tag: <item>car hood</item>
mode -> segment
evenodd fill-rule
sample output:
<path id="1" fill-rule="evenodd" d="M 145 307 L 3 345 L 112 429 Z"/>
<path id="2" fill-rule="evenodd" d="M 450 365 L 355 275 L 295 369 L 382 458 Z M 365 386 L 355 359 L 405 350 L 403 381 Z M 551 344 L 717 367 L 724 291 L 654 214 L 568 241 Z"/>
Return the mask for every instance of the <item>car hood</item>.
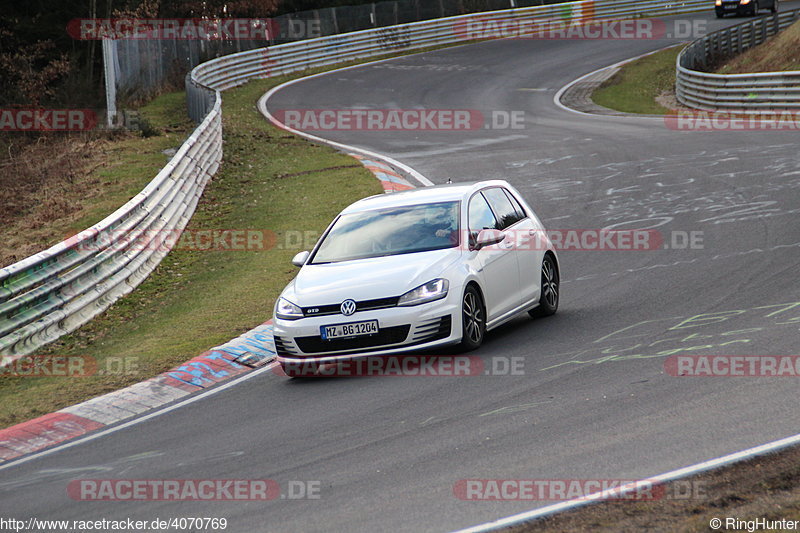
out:
<path id="1" fill-rule="evenodd" d="M 445 272 L 460 256 L 460 250 L 456 248 L 440 250 L 317 265 L 305 265 L 297 276 L 284 290 L 283 296 L 301 307 L 336 304 L 348 299 L 359 301 L 398 296 L 427 282 L 442 276 Z"/>

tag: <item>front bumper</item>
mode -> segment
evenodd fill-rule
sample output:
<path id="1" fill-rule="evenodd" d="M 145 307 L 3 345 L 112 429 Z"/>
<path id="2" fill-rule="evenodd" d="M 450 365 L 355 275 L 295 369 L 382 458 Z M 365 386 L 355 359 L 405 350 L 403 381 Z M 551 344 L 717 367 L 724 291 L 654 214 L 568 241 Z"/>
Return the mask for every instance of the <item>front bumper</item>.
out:
<path id="1" fill-rule="evenodd" d="M 442 300 L 411 307 L 400 307 L 358 312 L 348 317 L 339 314 L 319 317 L 308 317 L 292 321 L 274 318 L 274 334 L 278 361 L 283 363 L 332 362 L 366 356 L 399 353 L 411 349 L 423 349 L 457 343 L 461 340 L 461 306 L 457 291 L 452 291 Z M 320 327 L 369 320 L 378 320 L 379 334 L 331 340 L 321 340 Z"/>

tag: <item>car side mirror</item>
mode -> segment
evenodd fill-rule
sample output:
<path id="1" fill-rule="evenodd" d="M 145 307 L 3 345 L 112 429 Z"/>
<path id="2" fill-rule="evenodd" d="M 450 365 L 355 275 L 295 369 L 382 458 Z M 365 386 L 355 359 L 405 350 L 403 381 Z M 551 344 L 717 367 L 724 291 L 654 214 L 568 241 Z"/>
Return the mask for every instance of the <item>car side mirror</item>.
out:
<path id="1" fill-rule="evenodd" d="M 484 229 L 480 231 L 476 240 L 475 250 L 479 250 L 485 247 L 493 245 L 502 242 L 505 238 L 504 232 L 496 229 Z"/>
<path id="2" fill-rule="evenodd" d="M 292 260 L 292 264 L 297 267 L 301 267 L 304 266 L 310 255 L 310 251 L 303 251 L 294 256 Z"/>

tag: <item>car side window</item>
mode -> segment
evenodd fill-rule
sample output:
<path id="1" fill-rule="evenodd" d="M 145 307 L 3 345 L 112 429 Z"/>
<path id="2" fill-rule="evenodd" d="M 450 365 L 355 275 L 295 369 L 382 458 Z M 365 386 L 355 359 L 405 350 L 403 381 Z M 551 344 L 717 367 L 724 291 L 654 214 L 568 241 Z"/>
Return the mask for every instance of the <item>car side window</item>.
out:
<path id="1" fill-rule="evenodd" d="M 482 191 L 488 201 L 498 221 L 496 229 L 503 230 L 518 222 L 521 218 L 515 207 L 514 207 L 504 191 L 500 188 L 492 188 Z"/>
<path id="2" fill-rule="evenodd" d="M 468 212 L 469 235 L 470 245 L 474 245 L 477 239 L 478 233 L 484 229 L 495 229 L 497 226 L 497 221 L 486 200 L 481 193 L 476 193 L 470 200 Z"/>
<path id="3" fill-rule="evenodd" d="M 515 196 L 509 191 L 507 189 L 503 189 L 505 193 L 508 197 L 512 203 L 516 210 L 520 220 L 527 218 L 527 214 L 522 206 Z"/>

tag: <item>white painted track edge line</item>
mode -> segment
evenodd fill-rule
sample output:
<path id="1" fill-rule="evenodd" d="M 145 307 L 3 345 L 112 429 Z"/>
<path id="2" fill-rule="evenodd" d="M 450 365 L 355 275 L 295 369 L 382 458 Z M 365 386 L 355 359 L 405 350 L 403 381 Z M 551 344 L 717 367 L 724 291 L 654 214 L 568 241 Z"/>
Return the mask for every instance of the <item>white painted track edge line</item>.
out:
<path id="1" fill-rule="evenodd" d="M 644 487 L 673 481 L 746 460 L 754 457 L 781 450 L 800 443 L 800 433 L 788 437 L 712 459 L 631 483 L 618 488 L 591 494 L 584 497 L 566 501 L 502 518 L 482 524 L 459 530 L 454 533 L 479 533 L 492 531 L 517 525 L 602 501 L 608 498 L 630 492 L 638 487 Z"/>
<path id="2" fill-rule="evenodd" d="M 368 62 L 319 73 L 288 81 L 271 89 L 260 98 L 257 105 L 260 112 L 275 126 L 288 132 L 313 141 L 325 144 L 338 149 L 355 153 L 383 161 L 390 165 L 400 169 L 424 186 L 430 186 L 435 185 L 429 179 L 411 167 L 386 155 L 361 148 L 337 142 L 303 132 L 290 127 L 279 121 L 267 108 L 267 102 L 274 94 L 283 89 L 302 81 L 337 73 L 348 70 L 372 65 L 403 58 L 409 56 L 405 55 L 398 58 L 391 58 Z"/>
<path id="3" fill-rule="evenodd" d="M 637 60 L 677 46 L 680 46 L 685 43 L 674 44 L 633 57 L 618 62 L 595 70 L 583 75 L 560 88 L 554 96 L 553 101 L 555 105 L 563 110 L 571 113 L 589 117 L 600 118 L 607 118 L 624 119 L 629 118 L 651 120 L 664 120 L 665 115 L 649 115 L 629 113 L 618 115 L 607 115 L 585 112 L 572 108 L 562 103 L 561 99 L 566 92 L 573 86 L 589 77 L 607 69 L 616 68 Z"/>
<path id="4" fill-rule="evenodd" d="M 0 470 L 7 469 L 56 452 L 94 440 L 159 416 L 214 395 L 268 371 L 278 365 L 274 361 L 265 366 L 233 378 L 222 384 L 201 392 L 193 393 L 187 398 L 176 403 L 163 408 L 159 408 L 147 414 L 108 428 L 98 430 L 84 437 L 77 438 L 41 451 L 26 455 L 18 459 L 13 459 L 6 463 L 0 465 Z"/>

